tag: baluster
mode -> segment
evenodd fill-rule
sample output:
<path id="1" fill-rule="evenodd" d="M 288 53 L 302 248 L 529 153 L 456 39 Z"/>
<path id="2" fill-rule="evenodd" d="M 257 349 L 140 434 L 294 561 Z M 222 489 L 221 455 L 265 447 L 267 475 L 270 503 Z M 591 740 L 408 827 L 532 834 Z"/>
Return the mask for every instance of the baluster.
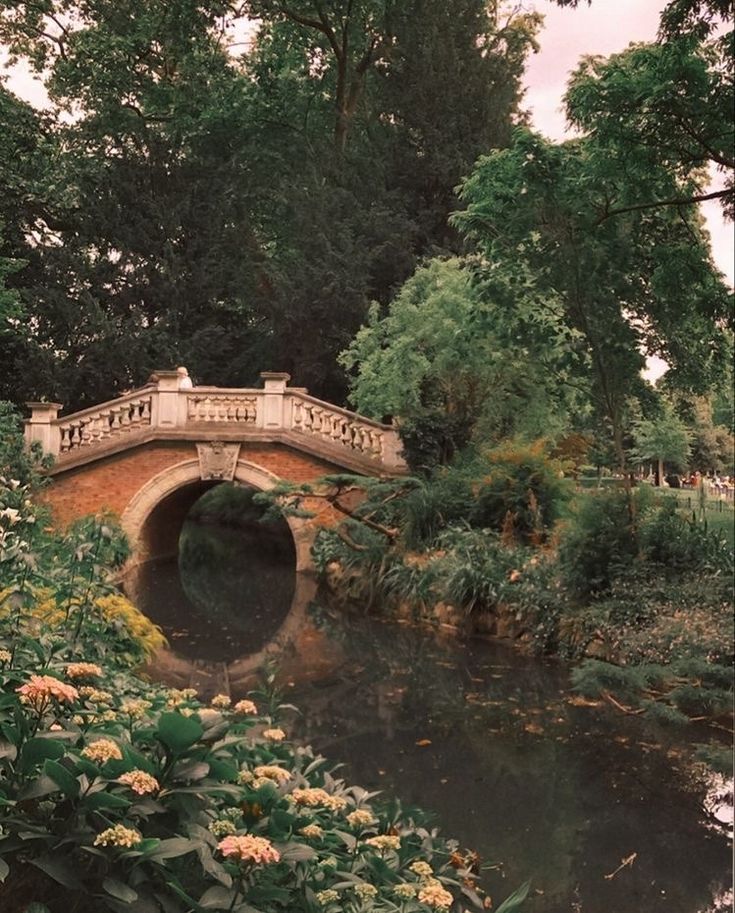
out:
<path id="1" fill-rule="evenodd" d="M 75 448 L 80 446 L 81 442 L 80 426 L 78 422 L 73 422 L 70 426 L 71 430 L 70 443 L 70 448 Z"/>
<path id="2" fill-rule="evenodd" d="M 98 413 L 97 415 L 93 416 L 90 422 L 90 427 L 91 441 L 94 443 L 101 441 L 103 432 L 103 427 L 101 415 Z"/>
<path id="3" fill-rule="evenodd" d="M 84 419 L 79 422 L 80 434 L 79 438 L 80 442 L 80 446 L 86 446 L 91 441 L 90 426 L 90 419 Z"/>
<path id="4" fill-rule="evenodd" d="M 60 426 L 60 452 L 65 452 L 69 450 L 71 446 L 70 437 L 70 431 L 71 429 L 67 426 Z"/>
<path id="5" fill-rule="evenodd" d="M 120 410 L 121 416 L 120 415 L 121 430 L 128 431 L 130 430 L 130 404 L 126 403 L 122 405 Z"/>
<path id="6" fill-rule="evenodd" d="M 141 422 L 144 424 L 150 424 L 151 416 L 151 398 L 146 398 L 142 400 L 141 417 Z"/>
<path id="7" fill-rule="evenodd" d="M 304 404 L 299 400 L 295 400 L 293 403 L 293 412 L 292 425 L 295 430 L 303 430 L 304 414 Z"/>
<path id="8" fill-rule="evenodd" d="M 334 443 L 340 438 L 341 434 L 341 427 L 342 419 L 338 414 L 334 414 L 331 419 L 331 424 L 330 435 Z"/>
<path id="9" fill-rule="evenodd" d="M 370 433 L 373 441 L 373 452 L 376 458 L 382 458 L 383 450 L 384 436 L 382 432 L 374 431 Z"/>
<path id="10" fill-rule="evenodd" d="M 99 440 L 103 440 L 110 436 L 110 410 L 105 410 L 100 413 L 99 422 Z"/>

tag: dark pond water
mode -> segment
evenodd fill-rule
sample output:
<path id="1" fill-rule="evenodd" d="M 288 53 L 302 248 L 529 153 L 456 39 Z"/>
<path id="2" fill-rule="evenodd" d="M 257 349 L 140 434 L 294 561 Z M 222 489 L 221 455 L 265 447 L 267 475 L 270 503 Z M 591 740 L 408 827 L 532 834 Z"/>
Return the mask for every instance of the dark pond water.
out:
<path id="1" fill-rule="evenodd" d="M 692 768 L 688 746 L 682 739 L 641 720 L 624 717 L 609 707 L 583 706 L 570 691 L 564 665 L 525 657 L 504 646 L 441 635 L 313 605 L 302 631 L 283 655 L 282 675 L 287 697 L 303 710 L 291 723 L 292 734 L 345 765 L 344 778 L 432 811 L 436 824 L 494 865 L 484 880 L 496 903 L 528 877 L 535 891 L 524 909 L 536 913 L 711 913 L 731 910 L 731 848 L 720 821 L 732 820 L 727 784 Z M 259 550 L 253 532 L 188 523 L 183 533 L 180 575 L 175 561 L 153 566 L 138 584 L 140 605 L 163 627 L 180 655 L 225 662 L 259 648 L 281 626 L 295 585 L 292 566 L 277 549 Z"/>

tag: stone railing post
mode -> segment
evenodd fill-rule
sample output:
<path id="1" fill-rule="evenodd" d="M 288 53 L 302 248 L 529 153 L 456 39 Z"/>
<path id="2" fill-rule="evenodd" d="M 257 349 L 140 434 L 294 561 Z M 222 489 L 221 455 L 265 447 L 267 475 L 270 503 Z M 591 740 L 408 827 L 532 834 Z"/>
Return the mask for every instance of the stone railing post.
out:
<path id="1" fill-rule="evenodd" d="M 31 417 L 24 422 L 24 433 L 26 443 L 30 445 L 35 442 L 40 443 L 44 453 L 58 458 L 60 450 L 60 436 L 57 421 L 58 414 L 63 404 L 30 402 L 25 405 L 31 409 Z"/>
<path id="2" fill-rule="evenodd" d="M 176 370 L 154 371 L 157 386 L 157 390 L 152 399 L 152 405 L 151 426 L 159 428 L 172 429 L 180 425 L 179 406 L 179 376 Z"/>
<path id="3" fill-rule="evenodd" d="M 382 458 L 386 469 L 391 470 L 406 469 L 406 462 L 402 455 L 402 443 L 396 426 L 393 424 L 393 428 L 385 432 L 383 442 L 383 449 Z"/>
<path id="4" fill-rule="evenodd" d="M 291 376 L 287 373 L 273 372 L 261 372 L 260 376 L 264 381 L 263 409 L 262 428 L 267 429 L 285 428 L 287 425 L 284 407 L 286 388 Z"/>

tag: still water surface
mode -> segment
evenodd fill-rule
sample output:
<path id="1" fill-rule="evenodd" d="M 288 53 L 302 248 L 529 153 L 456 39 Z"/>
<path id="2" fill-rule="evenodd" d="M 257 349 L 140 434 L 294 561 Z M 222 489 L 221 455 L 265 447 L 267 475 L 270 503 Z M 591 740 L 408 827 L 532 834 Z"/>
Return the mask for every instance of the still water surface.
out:
<path id="1" fill-rule="evenodd" d="M 570 691 L 567 670 L 561 663 L 530 658 L 496 643 L 472 642 L 315 605 L 282 668 L 287 696 L 303 711 L 290 724 L 294 736 L 344 764 L 343 777 L 431 811 L 437 825 L 493 864 L 484 881 L 497 902 L 528 877 L 535 891 L 523 910 L 539 913 L 712 913 L 731 909 L 731 845 L 718 819 L 732 819 L 725 785 L 692 770 L 686 741 L 642 720 L 624 717 L 611 708 L 583 706 Z M 149 567 L 138 587 L 140 606 L 163 627 L 174 649 L 182 655 L 226 663 L 263 646 L 287 616 L 295 584 L 292 566 L 277 549 L 265 548 L 258 532 L 187 522 L 183 530 L 180 568 L 174 560 Z"/>

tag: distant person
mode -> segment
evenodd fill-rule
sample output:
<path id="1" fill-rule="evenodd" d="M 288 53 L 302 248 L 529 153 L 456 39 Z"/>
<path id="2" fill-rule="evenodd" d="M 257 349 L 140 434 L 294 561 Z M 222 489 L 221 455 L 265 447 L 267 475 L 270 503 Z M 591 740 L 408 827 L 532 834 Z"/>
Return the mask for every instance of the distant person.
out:
<path id="1" fill-rule="evenodd" d="M 193 388 L 193 383 L 186 367 L 181 366 L 176 369 L 178 377 L 178 390 L 189 390 Z"/>

